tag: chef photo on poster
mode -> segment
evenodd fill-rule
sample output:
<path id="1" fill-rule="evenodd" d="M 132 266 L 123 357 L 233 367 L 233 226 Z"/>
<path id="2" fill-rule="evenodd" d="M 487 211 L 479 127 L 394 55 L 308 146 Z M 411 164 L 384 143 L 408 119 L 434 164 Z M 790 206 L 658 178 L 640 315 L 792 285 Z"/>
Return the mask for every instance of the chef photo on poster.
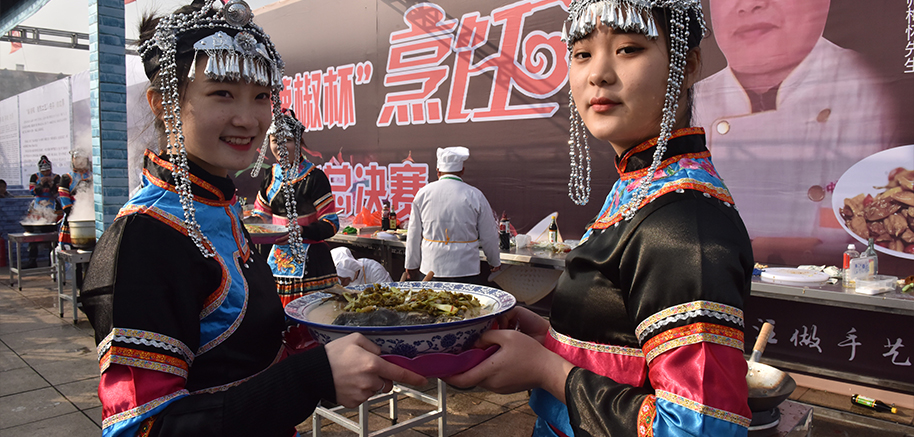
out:
<path id="1" fill-rule="evenodd" d="M 851 166 L 874 153 L 912 142 L 910 128 L 898 126 L 906 110 L 899 96 L 911 95 L 913 74 L 904 75 L 904 48 L 907 42 L 904 14 L 904 2 L 884 2 L 885 9 L 871 4 L 864 10 L 852 2 L 835 0 L 705 0 L 711 35 L 703 45 L 705 78 L 695 85 L 693 123 L 704 127 L 714 163 L 729 188 L 752 237 L 756 261 L 780 264 L 833 264 L 849 242 L 855 241 L 836 217 L 832 205 L 832 193 L 839 178 Z M 721 59 L 726 64 L 719 68 L 714 67 Z"/>

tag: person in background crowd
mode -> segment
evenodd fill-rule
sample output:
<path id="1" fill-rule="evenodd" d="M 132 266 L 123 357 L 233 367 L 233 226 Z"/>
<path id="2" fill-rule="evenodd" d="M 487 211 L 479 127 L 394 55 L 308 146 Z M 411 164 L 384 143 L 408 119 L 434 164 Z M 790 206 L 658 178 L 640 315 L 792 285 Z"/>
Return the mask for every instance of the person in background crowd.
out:
<path id="1" fill-rule="evenodd" d="M 7 184 L 5 180 L 1 179 L 0 180 L 0 198 L 10 198 L 14 196 L 11 193 L 7 191 Z"/>
<path id="2" fill-rule="evenodd" d="M 492 272 L 500 270 L 499 241 L 496 222 L 489 203 L 481 191 L 463 181 L 464 163 L 469 157 L 469 149 L 458 147 L 437 148 L 437 181 L 427 184 L 418 191 L 413 200 L 407 236 L 405 265 L 410 279 L 417 280 L 431 272 L 437 280 L 445 281 L 468 282 L 480 273 L 479 247 L 481 246 L 486 256 Z"/>
<path id="3" fill-rule="evenodd" d="M 569 82 L 571 90 L 572 156 L 581 155 L 572 174 L 570 195 L 576 203 L 585 204 L 589 198 L 588 149 L 584 128 L 614 149 L 620 177 L 607 197 L 602 210 L 587 229 L 580 245 L 567 255 L 565 269 L 555 289 L 549 321 L 524 308 L 514 308 L 501 323 L 520 328 L 488 330 L 476 346 L 501 345 L 498 351 L 470 371 L 444 379 L 457 387 L 478 386 L 504 394 L 533 388 L 529 404 L 538 417 L 534 436 L 610 436 L 633 435 L 747 436 L 751 413 L 748 406 L 747 364 L 743 354 L 743 305 L 749 294 L 753 263 L 751 243 L 729 193 L 712 165 L 702 128 L 690 128 L 688 91 L 698 76 L 704 27 L 699 0 L 657 0 L 647 3 L 637 0 L 575 0 L 570 4 L 565 36 L 570 52 Z"/>
<path id="4" fill-rule="evenodd" d="M 283 63 L 268 36 L 252 20 L 251 9 L 242 1 L 198 0 L 168 16 L 142 19 L 138 50 L 151 85 L 146 95 L 163 142 L 161 154 L 146 150 L 142 187 L 133 195 L 97 243 L 80 299 L 96 333 L 101 373 L 99 388 L 104 436 L 291 436 L 322 399 L 353 408 L 378 392 L 390 390 L 394 381 L 421 386 L 427 379 L 379 358 L 380 348 L 362 335 L 351 335 L 297 354 L 284 343 L 285 318 L 271 271 L 263 257 L 253 249 L 243 224 L 230 172 L 248 168 L 273 119 L 278 118 Z"/>
<path id="5" fill-rule="evenodd" d="M 284 306 L 299 297 L 334 286 L 339 282 L 331 255 L 329 246 L 324 240 L 333 236 L 340 227 L 329 179 L 323 171 L 304 157 L 302 135 L 305 128 L 290 109 L 274 123 L 270 131 L 270 148 L 277 162 L 264 177 L 251 214 L 266 222 L 288 226 L 294 220 L 297 224 L 294 228 L 290 226 L 290 235 L 282 237 L 274 244 L 267 259 L 276 279 L 278 292 Z M 278 135 L 283 135 L 288 141 L 278 139 Z"/>
<path id="6" fill-rule="evenodd" d="M 52 171 L 52 162 L 43 154 L 38 161 L 38 172 L 30 176 L 29 189 L 34 198 L 29 208 L 29 214 L 30 218 L 46 222 L 56 222 L 58 218 L 58 207 L 59 203 L 57 198 L 58 188 L 61 177 Z M 50 243 L 29 243 L 29 260 L 24 268 L 37 268 L 37 256 L 39 247 L 50 249 Z"/>
<path id="7" fill-rule="evenodd" d="M 840 226 L 832 209 L 830 190 L 846 170 L 861 159 L 893 146 L 896 127 L 895 104 L 878 75 L 868 67 L 859 53 L 838 46 L 823 37 L 831 0 L 773 0 L 767 1 L 711 0 L 709 4 L 714 38 L 727 60 L 727 67 L 695 84 L 695 121 L 706 130 L 715 165 L 734 197 L 741 206 L 741 214 L 752 237 L 757 260 L 786 261 L 777 254 L 814 252 L 828 256 L 841 252 L 851 238 Z M 814 263 L 810 260 L 795 259 L 794 264 Z"/>
<path id="8" fill-rule="evenodd" d="M 385 268 L 379 262 L 367 258 L 355 259 L 348 248 L 344 247 L 338 247 L 331 250 L 332 257 L 334 261 L 341 286 L 372 284 L 392 282 L 392 278 Z"/>
<path id="9" fill-rule="evenodd" d="M 79 150 L 71 150 L 71 172 L 62 176 L 58 191 L 58 195 L 64 215 L 61 225 L 58 237 L 58 241 L 64 249 L 70 249 L 72 244 L 69 225 L 69 219 L 73 212 L 73 207 L 77 194 L 91 189 L 92 185 L 92 180 L 91 157 L 86 152 Z M 76 266 L 81 269 L 81 264 Z"/>

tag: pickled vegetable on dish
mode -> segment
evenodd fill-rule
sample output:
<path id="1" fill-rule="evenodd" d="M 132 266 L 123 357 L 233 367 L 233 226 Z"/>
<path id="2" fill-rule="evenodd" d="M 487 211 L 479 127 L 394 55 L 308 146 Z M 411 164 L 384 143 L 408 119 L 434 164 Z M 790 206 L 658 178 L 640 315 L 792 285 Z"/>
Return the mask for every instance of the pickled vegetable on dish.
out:
<path id="1" fill-rule="evenodd" d="M 332 324 L 348 326 L 400 326 L 449 322 L 476 317 L 482 314 L 483 307 L 475 297 L 468 294 L 445 291 L 437 291 L 427 288 L 416 290 L 407 290 L 375 284 L 366 288 L 358 294 L 343 293 L 342 297 L 348 301 L 342 313 L 335 318 Z"/>

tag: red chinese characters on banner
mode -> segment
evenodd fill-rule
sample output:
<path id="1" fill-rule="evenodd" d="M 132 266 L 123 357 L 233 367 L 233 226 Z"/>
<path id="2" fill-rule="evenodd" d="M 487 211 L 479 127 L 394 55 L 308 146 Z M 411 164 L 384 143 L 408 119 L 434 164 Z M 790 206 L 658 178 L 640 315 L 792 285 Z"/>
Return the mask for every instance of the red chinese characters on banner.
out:
<path id="1" fill-rule="evenodd" d="M 389 164 L 390 180 L 390 200 L 392 210 L 396 211 L 398 216 L 406 218 L 410 215 L 412 202 L 418 190 L 428 183 L 428 164 L 416 164 L 409 161 L 405 161 L 401 164 Z"/>
<path id="2" fill-rule="evenodd" d="M 365 209 L 372 211 L 380 211 L 383 199 L 391 200 L 391 208 L 400 218 L 407 219 L 411 211 L 411 205 L 417 191 L 428 183 L 428 165 L 406 161 L 400 164 L 391 164 L 387 166 L 380 166 L 374 161 L 367 165 L 357 164 L 353 166 L 348 162 L 338 163 L 334 162 L 326 163 L 322 168 L 329 180 L 336 204 L 341 216 L 355 216 Z"/>
<path id="3" fill-rule="evenodd" d="M 408 29 L 391 33 L 387 70 L 384 82 L 385 87 L 419 84 L 417 89 L 387 93 L 376 126 L 389 126 L 395 116 L 398 125 L 433 123 L 440 123 L 443 118 L 440 99 L 430 99 L 448 77 L 450 68 L 441 64 L 450 54 L 457 23 L 456 19 L 446 20 L 446 14 L 440 6 L 430 3 L 421 3 L 408 9 L 403 15 Z"/>
<path id="4" fill-rule="evenodd" d="M 388 126 L 395 120 L 397 125 L 439 123 L 442 119 L 440 99 L 432 98 L 451 73 L 451 66 L 441 65 L 452 52 L 456 53 L 453 63 L 453 76 L 448 93 L 446 122 L 454 123 L 551 117 L 559 108 L 559 103 L 549 102 L 522 105 L 510 104 L 512 95 L 517 92 L 534 99 L 544 99 L 552 96 L 564 86 L 567 76 L 566 48 L 559 31 L 548 33 L 539 30 L 523 33 L 526 19 L 537 12 L 552 8 L 567 6 L 568 0 L 525 0 L 494 9 L 489 17 L 481 17 L 478 12 L 465 14 L 458 25 L 454 19 L 446 20 L 445 10 L 432 3 L 422 3 L 409 8 L 403 15 L 408 29 L 392 33 L 384 86 L 389 88 L 402 87 L 413 89 L 392 91 L 387 94 L 377 121 L 379 127 Z M 484 74 L 492 77 L 487 105 L 479 108 L 465 108 L 471 78 Z M 474 63 L 477 50 L 487 43 L 493 24 L 501 28 L 501 38 L 495 54 Z"/>
<path id="5" fill-rule="evenodd" d="M 344 162 L 340 164 L 327 163 L 321 168 L 329 179 L 336 207 L 344 211 L 339 215 L 350 215 L 354 214 L 355 206 L 353 197 L 350 191 L 353 183 L 352 168 L 349 162 Z"/>
<path id="6" fill-rule="evenodd" d="M 353 174 L 356 180 L 367 180 L 367 184 L 363 185 L 363 190 L 361 194 L 359 204 L 361 208 L 367 208 L 371 211 L 380 211 L 382 208 L 382 200 L 388 198 L 387 179 L 388 169 L 383 166 L 379 167 L 376 162 L 371 162 L 367 167 L 360 164 L 355 165 Z"/>
<path id="7" fill-rule="evenodd" d="M 325 71 L 316 71 L 296 73 L 294 77 L 283 76 L 283 89 L 280 93 L 281 108 L 292 108 L 307 131 L 319 131 L 326 128 L 340 127 L 345 129 L 356 124 L 355 99 L 355 85 L 370 83 L 372 71 L 372 65 L 370 61 L 329 68 Z"/>

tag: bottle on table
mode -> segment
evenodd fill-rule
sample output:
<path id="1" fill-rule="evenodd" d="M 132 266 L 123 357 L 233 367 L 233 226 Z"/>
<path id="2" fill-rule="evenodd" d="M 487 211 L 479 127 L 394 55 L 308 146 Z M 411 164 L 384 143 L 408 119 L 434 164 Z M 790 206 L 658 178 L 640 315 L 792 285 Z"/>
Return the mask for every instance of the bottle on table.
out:
<path id="1" fill-rule="evenodd" d="M 382 231 L 391 229 L 390 222 L 390 204 L 388 200 L 382 201 L 381 222 L 381 229 Z"/>
<path id="2" fill-rule="evenodd" d="M 842 283 L 845 288 L 855 288 L 855 277 L 853 273 L 853 265 L 852 261 L 860 256 L 860 253 L 856 251 L 855 245 L 852 243 L 847 245 L 847 249 L 843 255 L 843 270 Z"/>
<path id="3" fill-rule="evenodd" d="M 399 225 L 396 212 L 397 211 L 391 210 L 388 215 L 389 227 L 390 225 L 389 230 L 397 230 Z"/>
<path id="4" fill-rule="evenodd" d="M 867 277 L 872 277 L 878 274 L 878 256 L 875 250 L 874 245 L 874 238 L 868 238 L 868 244 L 867 249 L 861 254 L 861 258 L 865 259 L 867 263 Z"/>
<path id="5" fill-rule="evenodd" d="M 505 212 L 503 212 L 499 224 L 499 246 L 501 250 L 510 250 L 510 239 L 511 235 L 510 230 L 510 223 L 508 218 Z"/>
<path id="6" fill-rule="evenodd" d="M 852 402 L 856 405 L 863 406 L 880 412 L 884 412 L 897 413 L 897 408 L 893 406 L 887 404 L 882 401 L 856 394 L 852 395 Z"/>
<path id="7" fill-rule="evenodd" d="M 555 216 L 553 216 L 551 223 L 548 228 L 548 235 L 550 243 L 556 243 L 558 238 L 558 230 Z"/>

